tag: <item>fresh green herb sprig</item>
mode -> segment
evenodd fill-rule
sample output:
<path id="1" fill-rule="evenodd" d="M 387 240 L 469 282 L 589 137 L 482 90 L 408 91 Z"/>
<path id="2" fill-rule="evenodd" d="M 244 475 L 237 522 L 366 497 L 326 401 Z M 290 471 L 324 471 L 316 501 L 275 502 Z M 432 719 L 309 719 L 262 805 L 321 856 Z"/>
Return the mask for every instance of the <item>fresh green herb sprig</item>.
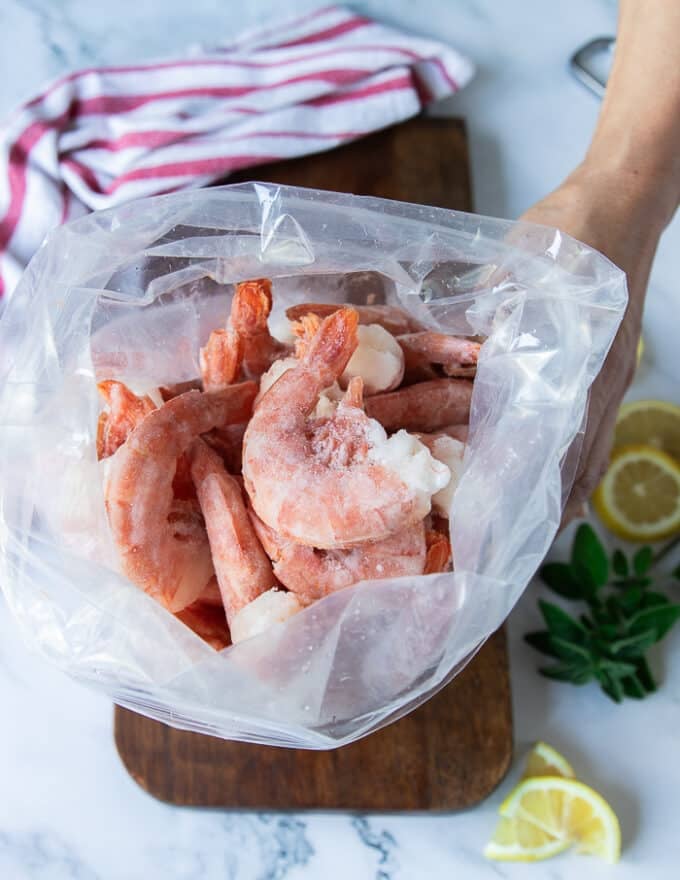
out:
<path id="1" fill-rule="evenodd" d="M 539 576 L 550 589 L 565 599 L 586 603 L 587 611 L 575 618 L 553 603 L 541 600 L 538 604 L 548 629 L 526 634 L 524 638 L 536 650 L 554 659 L 557 663 L 538 669 L 547 678 L 579 685 L 596 679 L 604 692 L 617 703 L 626 698 L 642 699 L 657 687 L 645 655 L 649 648 L 664 637 L 680 617 L 680 606 L 656 589 L 652 568 L 654 558 L 650 547 L 641 547 L 630 561 L 620 549 L 615 550 L 610 561 L 604 548 L 591 526 L 584 523 L 576 531 L 569 563 L 548 563 L 541 568 Z M 680 565 L 671 575 L 680 580 Z"/>

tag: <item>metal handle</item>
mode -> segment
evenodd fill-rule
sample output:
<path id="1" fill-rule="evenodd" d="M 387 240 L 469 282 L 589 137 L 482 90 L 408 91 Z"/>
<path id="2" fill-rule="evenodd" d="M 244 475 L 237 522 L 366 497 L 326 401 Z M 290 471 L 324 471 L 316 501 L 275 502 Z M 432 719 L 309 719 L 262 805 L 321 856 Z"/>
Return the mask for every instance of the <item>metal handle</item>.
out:
<path id="1" fill-rule="evenodd" d="M 606 88 L 608 75 L 615 42 L 615 37 L 600 37 L 589 42 L 574 53 L 570 60 L 570 68 L 573 74 L 588 88 L 599 97 L 603 96 Z M 607 65 L 603 69 L 602 61 Z"/>

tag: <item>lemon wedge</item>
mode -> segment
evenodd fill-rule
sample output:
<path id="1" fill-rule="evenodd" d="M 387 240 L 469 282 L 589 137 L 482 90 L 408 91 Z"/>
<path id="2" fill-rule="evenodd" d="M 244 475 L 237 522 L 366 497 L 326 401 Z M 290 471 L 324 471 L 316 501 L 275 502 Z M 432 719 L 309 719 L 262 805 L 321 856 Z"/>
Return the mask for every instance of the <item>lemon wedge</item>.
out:
<path id="1" fill-rule="evenodd" d="M 527 760 L 523 778 L 543 776 L 559 776 L 567 778 L 574 778 L 575 774 L 569 762 L 555 749 L 546 743 L 539 741 L 533 748 Z"/>
<path id="2" fill-rule="evenodd" d="M 620 854 L 620 827 L 617 817 L 604 799 L 590 787 L 577 780 L 558 776 L 531 777 L 521 781 L 501 805 L 500 812 L 503 819 L 485 852 L 488 858 L 530 861 L 546 858 L 574 845 L 579 852 L 595 855 L 610 863 L 616 862 Z"/>
<path id="3" fill-rule="evenodd" d="M 680 531 L 680 467 L 672 457 L 653 446 L 645 445 L 629 445 L 616 450 L 604 478 L 592 497 L 593 506 L 607 528 L 622 538 L 639 542 L 660 540 Z"/>
<path id="4" fill-rule="evenodd" d="M 625 446 L 642 444 L 655 447 L 668 454 L 680 462 L 680 406 L 666 401 L 654 400 L 640 400 L 623 404 L 619 411 L 615 430 L 614 449 Z"/>

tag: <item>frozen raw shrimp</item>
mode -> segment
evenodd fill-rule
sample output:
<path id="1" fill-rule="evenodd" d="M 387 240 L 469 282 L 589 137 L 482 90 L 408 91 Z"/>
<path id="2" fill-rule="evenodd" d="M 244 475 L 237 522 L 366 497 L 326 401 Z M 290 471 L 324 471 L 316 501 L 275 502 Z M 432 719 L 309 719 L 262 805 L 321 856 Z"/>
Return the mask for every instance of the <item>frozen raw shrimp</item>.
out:
<path id="1" fill-rule="evenodd" d="M 231 643 L 230 635 L 224 610 L 221 604 L 217 605 L 213 603 L 204 601 L 201 596 L 195 602 L 181 611 L 176 613 L 176 617 L 216 650 L 221 650 Z"/>
<path id="2" fill-rule="evenodd" d="M 427 529 L 425 536 L 427 548 L 425 564 L 423 574 L 432 574 L 446 571 L 451 561 L 451 545 L 447 536 L 441 532 L 433 529 Z"/>
<path id="3" fill-rule="evenodd" d="M 209 392 L 219 391 L 235 382 L 240 371 L 244 352 L 244 344 L 241 336 L 233 329 L 219 329 L 212 332 L 205 347 L 201 348 L 199 358 L 203 390 Z"/>
<path id="4" fill-rule="evenodd" d="M 336 591 L 353 585 L 363 580 L 416 576 L 424 572 L 426 557 L 425 529 L 422 520 L 378 542 L 364 542 L 352 547 L 328 550 L 321 550 L 296 543 L 278 534 L 267 526 L 251 510 L 251 516 L 261 542 L 274 564 L 274 572 L 279 580 L 298 597 L 304 606 Z"/>
<path id="5" fill-rule="evenodd" d="M 242 356 L 242 376 L 247 379 L 257 379 L 268 369 L 275 360 L 292 352 L 290 347 L 280 342 L 270 334 L 267 321 L 272 307 L 271 280 L 262 278 L 248 281 L 237 284 L 230 311 L 230 326 L 238 335 L 243 345 Z"/>
<path id="6" fill-rule="evenodd" d="M 357 311 L 345 307 L 325 319 L 298 366 L 285 372 L 259 401 L 245 434 L 243 450 L 243 476 L 253 507 L 260 518 L 278 533 L 297 542 L 321 549 L 386 538 L 423 518 L 430 509 L 431 496 L 449 481 L 448 468 L 433 459 L 428 450 L 415 438 L 401 431 L 389 440 L 380 425 L 365 414 L 352 395 L 329 418 L 309 418 L 322 392 L 341 375 L 357 345 Z"/>
<path id="7" fill-rule="evenodd" d="M 193 506 L 179 507 L 173 493 L 173 482 L 179 457 L 197 436 L 219 425 L 247 420 L 257 388 L 253 382 L 232 386 L 214 395 L 192 391 L 175 398 L 145 416 L 110 460 L 105 490 L 106 505 L 111 530 L 119 551 L 122 571 L 130 580 L 174 612 L 184 609 L 201 596 L 214 572 L 207 537 Z"/>
<path id="8" fill-rule="evenodd" d="M 97 387 L 107 406 L 107 412 L 103 412 L 100 416 L 97 428 L 97 452 L 99 460 L 112 456 L 125 441 L 132 430 L 147 414 L 156 409 L 156 405 L 149 396 L 140 397 L 133 393 L 124 383 L 114 380 L 107 380 L 98 383 Z"/>
<path id="9" fill-rule="evenodd" d="M 206 526 L 214 566 L 227 618 L 230 623 L 235 614 L 260 595 L 277 584 L 270 562 L 259 541 L 247 512 L 239 482 L 226 471 L 221 458 L 200 439 L 196 439 L 190 447 L 191 471 Z"/>
<path id="10" fill-rule="evenodd" d="M 422 374 L 432 364 L 440 365 L 447 376 L 468 377 L 474 376 L 481 346 L 479 342 L 433 331 L 423 331 L 397 336 L 397 341 L 403 352 L 406 362 L 407 375 Z"/>
<path id="11" fill-rule="evenodd" d="M 395 336 L 419 331 L 424 329 L 422 324 L 407 312 L 395 306 L 383 304 L 377 305 L 350 305 L 358 313 L 359 323 L 363 325 L 378 324 Z M 313 314 L 325 319 L 339 309 L 351 304 L 323 303 L 303 303 L 289 307 L 286 311 L 286 315 L 291 321 L 295 321 L 307 314 Z"/>
<path id="12" fill-rule="evenodd" d="M 272 588 L 260 595 L 234 615 L 230 624 L 231 637 L 234 644 L 260 634 L 275 624 L 284 622 L 304 608 L 294 593 Z"/>
<path id="13" fill-rule="evenodd" d="M 366 401 L 366 412 L 371 418 L 375 419 L 388 431 L 396 431 L 401 428 L 410 431 L 435 431 L 446 425 L 468 421 L 472 394 L 472 382 L 462 379 L 444 378 L 419 383 L 390 392 L 369 397 Z"/>

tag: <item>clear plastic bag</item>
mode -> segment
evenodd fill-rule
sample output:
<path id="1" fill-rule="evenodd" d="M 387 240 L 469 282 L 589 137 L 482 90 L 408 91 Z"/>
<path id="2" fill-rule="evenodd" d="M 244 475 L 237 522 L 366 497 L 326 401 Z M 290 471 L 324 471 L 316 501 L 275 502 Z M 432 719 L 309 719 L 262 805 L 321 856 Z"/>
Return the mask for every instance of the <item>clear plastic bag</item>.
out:
<path id="1" fill-rule="evenodd" d="M 145 200 L 84 217 L 51 233 L 27 270 L 0 323 L 0 577 L 6 600 L 27 638 L 70 675 L 109 695 L 115 702 L 176 726 L 223 737 L 284 746 L 326 748 L 351 742 L 416 707 L 452 678 L 490 633 L 502 623 L 546 553 L 558 527 L 591 382 L 599 371 L 628 301 L 623 274 L 597 252 L 556 231 L 428 207 L 264 184 L 250 184 L 187 192 Z M 95 442 L 99 409 L 96 380 L 117 377 L 139 390 L 198 376 L 197 351 L 213 328 L 224 323 L 235 281 L 266 275 L 274 279 L 274 326 L 288 304 L 300 301 L 382 301 L 402 306 L 433 329 L 485 336 L 473 396 L 469 441 L 452 511 L 454 573 L 368 582 L 334 594 L 263 634 L 218 653 L 120 574 L 106 518 Z"/>

